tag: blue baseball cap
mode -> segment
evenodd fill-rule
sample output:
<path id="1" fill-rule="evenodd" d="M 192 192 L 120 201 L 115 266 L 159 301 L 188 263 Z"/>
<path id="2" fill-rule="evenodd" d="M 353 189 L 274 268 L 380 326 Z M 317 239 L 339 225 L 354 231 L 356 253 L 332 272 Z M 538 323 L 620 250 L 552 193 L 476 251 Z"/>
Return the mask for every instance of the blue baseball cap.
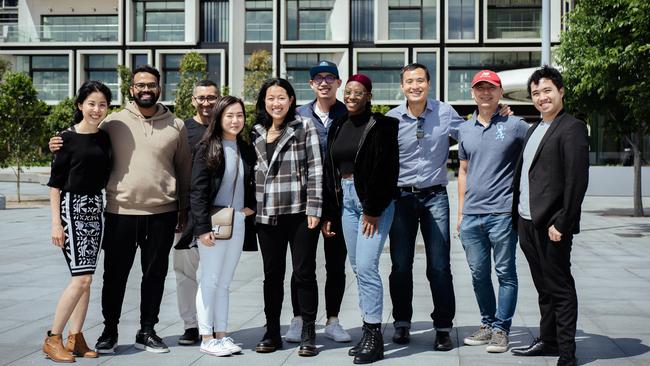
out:
<path id="1" fill-rule="evenodd" d="M 339 74 L 338 69 L 336 64 L 329 61 L 322 60 L 318 65 L 311 68 L 310 71 L 310 77 L 313 79 L 318 73 L 325 72 L 332 74 L 339 78 Z"/>

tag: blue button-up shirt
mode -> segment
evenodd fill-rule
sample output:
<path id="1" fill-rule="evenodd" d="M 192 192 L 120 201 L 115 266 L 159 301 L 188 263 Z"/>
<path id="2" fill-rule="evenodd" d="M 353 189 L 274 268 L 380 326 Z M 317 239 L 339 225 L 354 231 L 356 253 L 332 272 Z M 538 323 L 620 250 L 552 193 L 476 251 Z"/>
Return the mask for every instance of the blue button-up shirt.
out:
<path id="1" fill-rule="evenodd" d="M 385 115 L 399 119 L 399 130 L 398 134 L 400 169 L 398 181 L 398 186 L 403 187 L 413 186 L 419 188 L 424 188 L 436 185 L 444 185 L 448 183 L 446 166 L 448 157 L 449 147 L 448 135 L 457 140 L 459 126 L 466 121 L 454 109 L 450 104 L 436 100 L 428 99 L 426 109 L 419 117 L 415 117 L 410 114 L 406 105 L 406 101 L 390 111 Z M 418 138 L 418 125 L 424 133 Z"/>

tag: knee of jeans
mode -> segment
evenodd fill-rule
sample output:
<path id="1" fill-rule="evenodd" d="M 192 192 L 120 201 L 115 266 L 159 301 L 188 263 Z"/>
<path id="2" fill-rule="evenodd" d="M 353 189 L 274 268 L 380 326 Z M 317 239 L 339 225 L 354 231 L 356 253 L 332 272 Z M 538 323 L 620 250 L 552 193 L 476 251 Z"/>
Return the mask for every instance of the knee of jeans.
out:
<path id="1" fill-rule="evenodd" d="M 512 285 L 516 286 L 518 283 L 518 279 L 516 271 L 514 269 L 510 271 L 504 271 L 503 269 L 499 269 L 497 268 L 495 272 L 496 272 L 497 278 L 501 286 L 502 285 Z"/>

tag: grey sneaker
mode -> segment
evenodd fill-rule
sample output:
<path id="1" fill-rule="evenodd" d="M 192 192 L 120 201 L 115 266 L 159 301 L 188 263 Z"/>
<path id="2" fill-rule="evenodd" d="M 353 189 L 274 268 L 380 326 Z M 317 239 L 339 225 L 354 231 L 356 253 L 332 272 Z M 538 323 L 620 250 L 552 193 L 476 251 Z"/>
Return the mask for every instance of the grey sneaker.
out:
<path id="1" fill-rule="evenodd" d="M 292 318 L 289 329 L 285 335 L 285 341 L 292 343 L 300 343 L 302 339 L 301 335 L 303 323 L 301 316 L 296 317 Z"/>
<path id="2" fill-rule="evenodd" d="M 472 334 L 464 339 L 464 344 L 467 345 L 474 346 L 487 344 L 492 338 L 492 329 L 490 326 L 483 324 Z"/>
<path id="3" fill-rule="evenodd" d="M 487 347 L 486 346 L 486 351 L 490 353 L 502 353 L 508 351 L 509 339 L 508 335 L 504 330 L 497 329 L 492 332 L 492 336 Z"/>

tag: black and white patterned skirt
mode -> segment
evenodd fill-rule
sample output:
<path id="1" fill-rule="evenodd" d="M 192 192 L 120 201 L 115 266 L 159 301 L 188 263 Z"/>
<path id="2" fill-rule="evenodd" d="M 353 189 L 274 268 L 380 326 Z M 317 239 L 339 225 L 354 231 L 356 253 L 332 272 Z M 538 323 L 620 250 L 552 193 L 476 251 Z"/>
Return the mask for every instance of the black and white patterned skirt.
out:
<path id="1" fill-rule="evenodd" d="M 61 191 L 61 217 L 65 235 L 65 241 L 63 249 L 63 253 L 68 264 L 72 276 L 91 274 L 95 272 L 99 250 L 101 246 L 103 227 L 102 213 L 103 211 L 103 199 L 102 194 L 87 195 L 83 194 L 78 194 Z"/>

